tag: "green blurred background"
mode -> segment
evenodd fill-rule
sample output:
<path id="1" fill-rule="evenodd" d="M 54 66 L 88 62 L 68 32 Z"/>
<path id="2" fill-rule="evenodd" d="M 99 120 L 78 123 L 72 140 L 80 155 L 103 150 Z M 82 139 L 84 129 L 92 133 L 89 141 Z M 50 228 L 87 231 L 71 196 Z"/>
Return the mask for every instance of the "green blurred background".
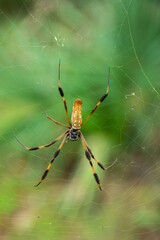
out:
<path id="1" fill-rule="evenodd" d="M 160 2 L 155 0 L 125 0 L 100 0 L 86 1 L 64 0 L 60 1 L 42 0 L 23 1 L 19 0 L 0 0 L 0 7 L 0 174 L 1 178 L 0 189 L 0 239 L 4 240 L 35 239 L 81 239 L 140 240 L 149 239 L 156 240 L 160 239 L 160 165 L 159 161 L 160 151 L 160 26 Z M 42 104 L 48 115 L 60 122 L 67 124 L 63 103 L 58 91 L 58 62 L 61 57 L 61 85 L 64 91 L 70 116 L 71 116 L 73 102 L 77 97 L 83 100 L 83 121 L 106 91 L 109 64 L 111 68 L 110 90 L 108 98 L 101 104 L 94 114 L 81 129 L 96 158 L 106 167 L 117 158 L 117 163 L 107 171 L 103 171 L 94 163 L 95 168 L 101 180 L 103 191 L 98 188 L 80 142 L 67 142 L 52 167 L 47 177 L 37 189 L 32 186 L 38 182 L 60 143 L 57 143 L 51 147 L 37 151 L 29 152 L 19 145 L 13 136 L 13 129 L 21 142 L 30 147 L 46 144 L 63 133 L 64 128 L 47 120 L 40 106 Z"/>

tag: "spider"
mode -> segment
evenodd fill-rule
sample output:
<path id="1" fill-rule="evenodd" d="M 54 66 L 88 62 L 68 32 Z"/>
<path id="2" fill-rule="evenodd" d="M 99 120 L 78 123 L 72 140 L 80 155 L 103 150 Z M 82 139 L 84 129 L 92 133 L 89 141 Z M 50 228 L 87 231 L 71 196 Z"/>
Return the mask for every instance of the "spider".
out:
<path id="1" fill-rule="evenodd" d="M 57 156 L 58 156 L 66 140 L 66 139 L 70 139 L 72 141 L 77 141 L 79 137 L 81 141 L 85 152 L 85 155 L 89 162 L 93 172 L 94 177 L 101 191 L 102 191 L 99 178 L 94 168 L 91 159 L 92 157 L 97 164 L 98 164 L 101 169 L 105 170 L 113 166 L 117 160 L 116 160 L 109 166 L 105 168 L 101 163 L 97 161 L 87 143 L 81 131 L 80 130 L 81 128 L 95 111 L 100 104 L 102 102 L 103 102 L 108 95 L 109 89 L 110 72 L 110 68 L 109 66 L 108 77 L 108 81 L 107 90 L 105 94 L 101 97 L 99 101 L 85 120 L 82 123 L 82 103 L 81 99 L 76 99 L 73 104 L 73 109 L 71 118 L 70 122 L 69 118 L 66 101 L 64 95 L 64 93 L 60 85 L 60 60 L 59 58 L 59 62 L 58 83 L 58 89 L 63 100 L 67 118 L 69 125 L 69 126 L 63 124 L 56 121 L 47 115 L 41 104 L 41 107 L 46 117 L 55 123 L 69 129 L 64 132 L 64 133 L 53 141 L 46 145 L 35 147 L 29 148 L 27 147 L 17 139 L 14 132 L 13 131 L 14 136 L 18 142 L 20 144 L 26 149 L 30 151 L 32 150 L 36 150 L 41 149 L 47 147 L 49 147 L 58 141 L 63 138 L 63 140 L 60 145 L 58 149 L 54 154 L 53 157 L 44 173 L 43 174 L 40 181 L 35 187 L 37 187 L 46 177 L 52 164 Z"/>

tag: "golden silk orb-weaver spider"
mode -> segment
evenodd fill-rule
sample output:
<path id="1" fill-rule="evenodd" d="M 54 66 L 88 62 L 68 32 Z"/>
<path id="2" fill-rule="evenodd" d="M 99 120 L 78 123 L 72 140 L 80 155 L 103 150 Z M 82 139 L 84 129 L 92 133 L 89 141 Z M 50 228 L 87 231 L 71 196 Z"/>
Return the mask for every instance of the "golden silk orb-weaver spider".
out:
<path id="1" fill-rule="evenodd" d="M 41 178 L 40 182 L 36 185 L 34 186 L 36 187 L 45 179 L 48 173 L 51 166 L 55 159 L 59 154 L 61 149 L 65 143 L 66 139 L 70 139 L 72 141 L 76 141 L 79 137 L 81 141 L 85 152 L 85 155 L 88 160 L 90 164 L 96 181 L 100 189 L 101 190 L 102 190 L 99 178 L 94 168 L 91 159 L 92 157 L 96 163 L 97 163 L 99 167 L 105 170 L 113 166 L 117 160 L 117 159 L 109 166 L 105 168 L 101 163 L 96 160 L 84 137 L 81 131 L 80 131 L 82 124 L 83 126 L 100 104 L 102 102 L 103 102 L 108 95 L 109 89 L 110 72 L 110 68 L 109 66 L 108 81 L 107 90 L 105 94 L 101 97 L 99 101 L 93 109 L 87 118 L 82 122 L 82 103 L 81 99 L 76 99 L 73 104 L 73 109 L 71 118 L 70 122 L 69 118 L 66 101 L 64 95 L 64 93 L 60 85 L 60 60 L 59 58 L 59 62 L 58 83 L 58 88 L 61 96 L 63 100 L 67 118 L 69 125 L 69 126 L 60 123 L 49 117 L 45 111 L 41 105 L 41 107 L 47 118 L 54 122 L 55 123 L 66 128 L 69 128 L 63 134 L 50 143 L 46 145 L 35 147 L 29 148 L 27 147 L 19 141 L 13 132 L 14 136 L 19 143 L 26 149 L 30 151 L 32 150 L 36 150 L 51 146 L 52 145 L 58 141 L 63 138 L 63 140 L 60 145 L 58 149 L 54 154 L 53 157 L 44 173 Z"/>

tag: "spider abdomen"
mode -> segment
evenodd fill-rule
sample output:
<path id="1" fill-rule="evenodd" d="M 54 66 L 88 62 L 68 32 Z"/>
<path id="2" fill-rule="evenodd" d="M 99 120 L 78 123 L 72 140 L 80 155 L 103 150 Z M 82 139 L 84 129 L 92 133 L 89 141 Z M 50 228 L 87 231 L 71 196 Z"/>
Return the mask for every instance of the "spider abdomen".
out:
<path id="1" fill-rule="evenodd" d="M 74 101 L 73 106 L 73 110 L 71 120 L 72 128 L 75 129 L 79 129 L 81 128 L 82 120 L 82 103 L 81 99 L 78 99 Z"/>

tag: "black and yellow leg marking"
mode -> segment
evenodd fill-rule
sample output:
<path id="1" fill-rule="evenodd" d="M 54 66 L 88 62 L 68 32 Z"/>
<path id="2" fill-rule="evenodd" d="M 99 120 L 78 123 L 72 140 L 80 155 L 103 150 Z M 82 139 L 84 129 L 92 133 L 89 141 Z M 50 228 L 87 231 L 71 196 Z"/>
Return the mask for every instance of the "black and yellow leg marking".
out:
<path id="1" fill-rule="evenodd" d="M 26 149 L 30 151 L 32 150 L 36 150 L 51 146 L 52 145 L 61 139 L 69 130 L 68 130 L 56 139 L 50 143 L 46 145 L 35 147 L 29 148 L 24 145 L 24 144 L 19 141 L 15 135 L 14 131 L 13 134 L 15 138 L 18 142 L 19 143 Z"/>
<path id="2" fill-rule="evenodd" d="M 93 109 L 89 115 L 81 125 L 81 126 L 86 123 L 86 122 L 94 112 L 100 104 L 101 103 L 103 102 L 108 95 L 109 90 L 109 86 L 110 74 L 110 66 L 109 68 L 108 77 L 108 81 L 107 90 L 105 94 L 104 94 L 96 105 Z"/>
<path id="3" fill-rule="evenodd" d="M 106 170 L 110 168 L 116 163 L 118 159 L 116 157 L 116 159 L 112 164 L 107 167 L 105 167 L 97 160 L 95 158 L 93 154 L 86 141 L 82 133 L 81 132 L 81 136 L 87 148 L 87 149 L 91 156 L 95 161 L 98 165 L 100 167 L 104 170 Z"/>
<path id="4" fill-rule="evenodd" d="M 55 123 L 59 125 L 64 127 L 69 128 L 69 126 L 63 124 L 56 121 L 55 120 L 48 116 L 41 104 L 40 105 L 43 111 L 47 118 L 54 122 Z"/>
<path id="5" fill-rule="evenodd" d="M 87 158 L 91 166 L 93 173 L 93 174 L 98 185 L 101 191 L 102 191 L 102 188 L 101 187 L 99 178 L 96 172 L 95 171 L 94 166 L 93 168 L 93 164 L 91 160 L 90 154 L 87 150 L 84 140 L 80 132 L 80 137 L 83 147 L 85 151 L 86 158 Z"/>
<path id="6" fill-rule="evenodd" d="M 36 185 L 34 186 L 37 187 L 46 177 L 53 162 L 58 155 L 59 155 L 60 151 L 64 144 L 67 137 L 68 137 L 68 133 L 64 138 L 61 144 L 58 149 L 54 154 L 54 155 L 47 168 L 42 176 L 42 177 L 39 183 Z"/>
<path id="7" fill-rule="evenodd" d="M 67 107 L 66 101 L 64 95 L 64 93 L 61 87 L 60 86 L 60 58 L 59 61 L 59 68 L 58 81 L 58 88 L 61 96 L 63 100 L 66 113 L 68 122 L 71 127 L 71 123 L 69 119 Z"/>

